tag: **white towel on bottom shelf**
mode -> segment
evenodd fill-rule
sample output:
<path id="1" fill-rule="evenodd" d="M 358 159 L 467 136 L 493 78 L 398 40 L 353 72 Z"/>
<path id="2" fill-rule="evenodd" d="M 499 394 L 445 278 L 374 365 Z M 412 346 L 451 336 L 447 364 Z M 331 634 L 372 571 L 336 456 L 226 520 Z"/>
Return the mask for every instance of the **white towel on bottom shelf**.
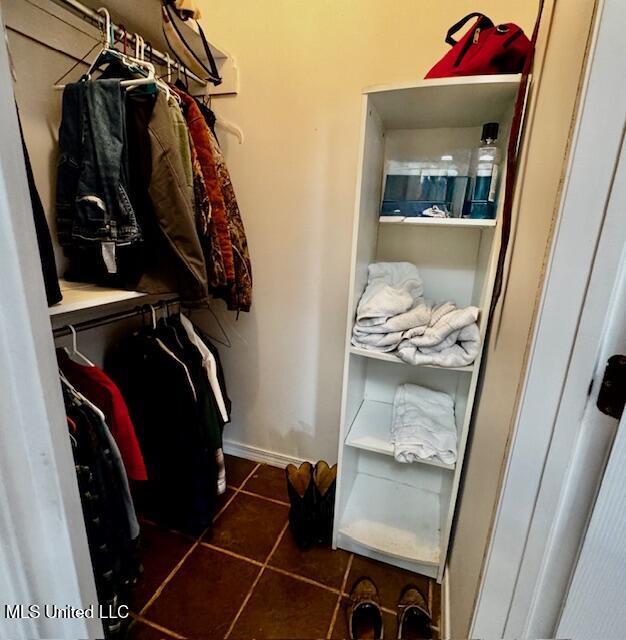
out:
<path id="1" fill-rule="evenodd" d="M 454 413 L 454 400 L 448 393 L 434 391 L 414 384 L 402 384 L 397 388 L 394 399 L 391 433 L 394 446 L 394 456 L 397 461 L 405 463 L 436 458 L 447 464 L 455 464 L 457 457 L 457 434 Z"/>

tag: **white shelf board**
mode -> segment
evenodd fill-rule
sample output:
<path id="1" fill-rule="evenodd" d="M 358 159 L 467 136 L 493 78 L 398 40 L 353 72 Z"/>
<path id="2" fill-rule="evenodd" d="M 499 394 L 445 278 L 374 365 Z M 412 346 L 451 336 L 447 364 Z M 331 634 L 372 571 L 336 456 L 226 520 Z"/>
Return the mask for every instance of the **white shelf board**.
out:
<path id="1" fill-rule="evenodd" d="M 349 446 L 393 457 L 393 446 L 391 442 L 391 436 L 390 429 L 392 421 L 392 414 L 393 408 L 392 404 L 383 402 L 365 399 L 362 404 L 353 422 L 345 442 Z M 424 464 L 452 470 L 454 469 L 454 465 L 444 463 L 436 459 L 418 461 L 412 464 Z"/>
<path id="2" fill-rule="evenodd" d="M 380 224 L 400 224 L 406 226 L 422 226 L 468 228 L 484 228 L 495 227 L 496 223 L 495 219 L 448 218 L 411 217 L 395 216 L 380 216 L 379 220 Z"/>
<path id="3" fill-rule="evenodd" d="M 74 283 L 61 280 L 60 284 L 63 300 L 59 303 L 49 308 L 49 312 L 52 317 L 117 303 L 140 298 L 148 297 L 147 294 L 134 291 L 129 291 L 103 287 L 99 287 L 95 285 L 82 283 Z"/>
<path id="4" fill-rule="evenodd" d="M 356 355 L 398 364 L 406 364 L 409 366 L 415 366 L 404 362 L 397 356 L 392 353 L 386 353 L 350 346 L 350 353 Z M 435 365 L 415 365 L 418 366 L 443 370 L 466 372 L 472 372 L 474 367 L 471 365 L 460 367 L 443 367 Z"/>
<path id="5" fill-rule="evenodd" d="M 459 77 L 427 80 L 400 85 L 375 87 L 365 90 L 381 118 L 386 129 L 400 129 L 478 127 L 489 121 L 499 121 L 514 101 L 519 87 L 521 76 L 514 74 Z"/>
<path id="6" fill-rule="evenodd" d="M 364 547 L 391 557 L 423 564 L 437 566 L 440 559 L 440 497 L 437 493 L 363 473 L 358 473 L 339 524 L 339 533 Z"/>

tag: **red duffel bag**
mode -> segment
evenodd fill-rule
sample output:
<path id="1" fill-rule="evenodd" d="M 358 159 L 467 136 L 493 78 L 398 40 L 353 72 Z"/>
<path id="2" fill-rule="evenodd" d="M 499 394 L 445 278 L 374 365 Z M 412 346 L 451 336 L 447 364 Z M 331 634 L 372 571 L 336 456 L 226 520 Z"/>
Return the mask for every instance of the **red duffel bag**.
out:
<path id="1" fill-rule="evenodd" d="M 448 30 L 445 41 L 453 47 L 435 64 L 425 77 L 432 78 L 494 74 L 521 73 L 526 59 L 532 48 L 532 44 L 520 27 L 513 23 L 494 25 L 493 21 L 483 14 L 474 12 L 467 15 Z M 477 18 L 475 23 L 459 41 L 454 40 L 453 35 L 473 18 Z"/>

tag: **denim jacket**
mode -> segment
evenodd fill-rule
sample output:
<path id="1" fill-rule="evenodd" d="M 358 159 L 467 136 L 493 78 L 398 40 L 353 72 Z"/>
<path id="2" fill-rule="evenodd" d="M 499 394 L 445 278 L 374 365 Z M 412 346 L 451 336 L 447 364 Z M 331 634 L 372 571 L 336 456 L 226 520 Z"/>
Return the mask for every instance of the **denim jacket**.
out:
<path id="1" fill-rule="evenodd" d="M 85 80 L 69 85 L 64 89 L 62 120 L 59 133 L 59 154 L 56 201 L 57 225 L 59 240 L 63 247 L 85 247 L 97 242 L 119 245 L 130 244 L 141 240 L 142 236 L 133 207 L 128 196 L 128 171 L 124 93 L 119 78 L 93 81 Z"/>

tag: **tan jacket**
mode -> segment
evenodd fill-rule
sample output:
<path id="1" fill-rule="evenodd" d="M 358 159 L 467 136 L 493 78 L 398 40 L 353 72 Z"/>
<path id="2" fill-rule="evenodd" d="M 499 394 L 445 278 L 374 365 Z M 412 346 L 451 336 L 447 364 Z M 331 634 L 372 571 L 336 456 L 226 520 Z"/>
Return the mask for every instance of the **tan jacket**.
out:
<path id="1" fill-rule="evenodd" d="M 149 269 L 140 279 L 137 290 L 161 294 L 173 280 L 183 301 L 197 305 L 208 303 L 208 286 L 205 260 L 196 229 L 193 204 L 190 194 L 185 168 L 180 152 L 180 141 L 176 133 L 165 95 L 159 91 L 148 126 L 151 151 L 151 178 L 148 190 L 163 241 L 161 246 L 166 253 L 159 262 L 160 270 Z M 165 277 L 160 279 L 160 272 Z"/>

